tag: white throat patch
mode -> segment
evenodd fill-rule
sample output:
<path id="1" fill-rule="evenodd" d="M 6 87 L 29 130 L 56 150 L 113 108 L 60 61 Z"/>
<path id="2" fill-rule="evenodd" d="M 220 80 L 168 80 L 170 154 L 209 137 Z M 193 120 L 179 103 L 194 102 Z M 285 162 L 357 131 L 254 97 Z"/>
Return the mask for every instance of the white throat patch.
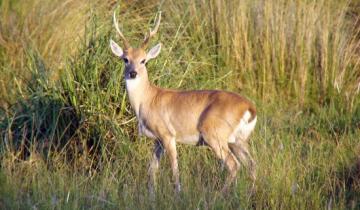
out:
<path id="1" fill-rule="evenodd" d="M 133 79 L 128 79 L 124 80 L 126 81 L 126 88 L 128 92 L 131 92 L 135 90 L 139 87 L 141 78 L 137 77 Z"/>

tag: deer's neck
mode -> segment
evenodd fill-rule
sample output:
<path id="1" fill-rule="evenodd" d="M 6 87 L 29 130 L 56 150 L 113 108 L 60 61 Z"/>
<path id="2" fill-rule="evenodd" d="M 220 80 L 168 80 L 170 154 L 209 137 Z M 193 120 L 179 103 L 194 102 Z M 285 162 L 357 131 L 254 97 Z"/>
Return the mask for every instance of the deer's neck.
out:
<path id="1" fill-rule="evenodd" d="M 155 93 L 153 92 L 157 91 L 155 89 L 150 83 L 148 79 L 147 75 L 142 75 L 142 77 L 138 77 L 134 79 L 126 79 L 126 89 L 129 97 L 130 103 L 132 107 L 135 112 L 137 117 L 139 117 L 140 106 L 147 104 L 148 101 L 152 98 Z"/>

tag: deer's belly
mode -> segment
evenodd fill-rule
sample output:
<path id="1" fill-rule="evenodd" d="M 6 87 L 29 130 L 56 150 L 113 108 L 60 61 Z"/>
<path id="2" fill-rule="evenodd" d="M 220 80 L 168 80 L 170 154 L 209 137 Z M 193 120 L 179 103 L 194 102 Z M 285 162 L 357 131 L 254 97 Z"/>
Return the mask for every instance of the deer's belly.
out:
<path id="1" fill-rule="evenodd" d="M 176 138 L 176 141 L 183 144 L 196 145 L 198 144 L 200 139 L 200 135 L 198 134 L 194 134 L 192 135 L 187 135 L 181 136 Z"/>

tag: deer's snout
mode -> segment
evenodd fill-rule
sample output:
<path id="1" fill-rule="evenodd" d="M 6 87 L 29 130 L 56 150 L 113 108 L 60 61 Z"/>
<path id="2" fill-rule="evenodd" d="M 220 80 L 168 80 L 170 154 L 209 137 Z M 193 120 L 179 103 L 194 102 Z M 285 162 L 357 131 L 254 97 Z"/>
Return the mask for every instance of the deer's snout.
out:
<path id="1" fill-rule="evenodd" d="M 135 71 L 130 71 L 129 73 L 129 77 L 132 79 L 136 78 L 137 74 L 137 72 Z"/>

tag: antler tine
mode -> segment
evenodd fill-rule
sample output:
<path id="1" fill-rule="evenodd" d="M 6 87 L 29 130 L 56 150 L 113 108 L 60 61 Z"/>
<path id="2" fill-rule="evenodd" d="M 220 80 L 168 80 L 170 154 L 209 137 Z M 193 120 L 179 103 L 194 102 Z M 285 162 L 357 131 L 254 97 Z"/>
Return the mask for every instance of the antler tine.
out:
<path id="1" fill-rule="evenodd" d="M 153 30 L 150 29 L 148 35 L 146 36 L 145 37 L 141 47 L 144 48 L 146 48 L 151 37 L 154 36 L 157 32 L 160 25 L 161 17 L 161 12 L 160 10 L 159 14 L 156 24 Z"/>
<path id="2" fill-rule="evenodd" d="M 116 29 L 122 40 L 123 40 L 125 49 L 128 49 L 130 47 L 129 43 L 125 37 L 122 33 L 120 29 L 119 28 L 118 23 L 116 17 L 116 13 L 114 10 L 113 17 L 113 21 Z"/>

